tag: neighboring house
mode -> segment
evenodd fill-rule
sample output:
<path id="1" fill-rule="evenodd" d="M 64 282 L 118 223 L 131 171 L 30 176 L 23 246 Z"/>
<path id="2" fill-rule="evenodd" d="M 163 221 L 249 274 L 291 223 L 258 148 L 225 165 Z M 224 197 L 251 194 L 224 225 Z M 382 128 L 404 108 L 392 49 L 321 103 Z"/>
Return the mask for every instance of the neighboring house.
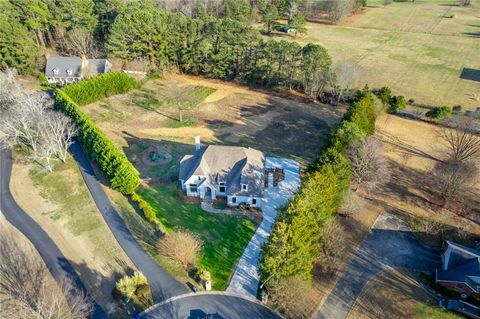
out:
<path id="1" fill-rule="evenodd" d="M 110 62 L 106 59 L 89 59 L 78 57 L 66 57 L 55 56 L 47 58 L 45 70 L 45 74 L 50 84 L 54 83 L 67 84 L 79 81 L 86 77 L 89 77 L 109 72 L 112 66 Z"/>
<path id="2" fill-rule="evenodd" d="M 447 241 L 446 244 L 446 248 L 442 256 L 442 269 L 436 269 L 436 282 L 441 285 L 447 288 L 468 296 L 472 294 L 478 294 L 480 287 L 480 251 L 476 250 L 454 243 Z"/>
<path id="3" fill-rule="evenodd" d="M 237 206 L 241 204 L 247 204 L 253 207 L 260 207 L 264 182 L 264 167 L 265 159 L 263 153 L 257 150 L 250 148 L 230 146 L 210 145 L 202 148 L 200 145 L 200 137 L 195 137 L 196 147 L 195 154 L 184 156 L 180 163 L 180 168 L 179 179 L 183 189 L 188 196 L 200 197 L 202 199 L 215 199 L 218 197 L 226 197 L 228 206 Z"/>

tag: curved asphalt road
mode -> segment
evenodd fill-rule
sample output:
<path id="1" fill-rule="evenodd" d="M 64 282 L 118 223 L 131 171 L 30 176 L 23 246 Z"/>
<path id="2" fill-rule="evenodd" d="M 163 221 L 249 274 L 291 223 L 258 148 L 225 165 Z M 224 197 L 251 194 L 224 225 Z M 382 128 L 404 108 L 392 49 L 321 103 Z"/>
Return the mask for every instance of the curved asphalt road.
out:
<path id="1" fill-rule="evenodd" d="M 175 279 L 167 272 L 155 261 L 148 254 L 135 239 L 116 210 L 114 208 L 102 188 L 99 181 L 96 177 L 94 171 L 83 150 L 79 143 L 75 142 L 71 147 L 70 150 L 78 164 L 86 185 L 90 192 L 98 208 L 119 244 L 138 269 L 146 276 L 152 291 L 154 302 L 160 302 L 171 297 L 187 293 L 186 287 Z"/>
<path id="2" fill-rule="evenodd" d="M 172 298 L 162 303 L 153 306 L 140 314 L 140 319 L 202 319 L 206 318 L 217 319 L 282 319 L 281 316 L 254 299 L 243 297 L 238 295 L 220 292 L 209 292 L 205 293 L 192 293 Z"/>
<path id="3" fill-rule="evenodd" d="M 0 148 L 0 210 L 9 222 L 26 236 L 32 243 L 37 250 L 47 266 L 50 272 L 57 282 L 61 282 L 65 278 L 71 279 L 80 290 L 88 294 L 82 282 L 71 265 L 53 241 L 41 227 L 27 214 L 18 206 L 10 192 L 9 184 L 11 175 L 12 159 L 10 150 Z M 95 319 L 101 319 L 108 318 L 107 314 L 102 310 L 98 304 L 94 303 L 94 312 L 92 316 Z"/>

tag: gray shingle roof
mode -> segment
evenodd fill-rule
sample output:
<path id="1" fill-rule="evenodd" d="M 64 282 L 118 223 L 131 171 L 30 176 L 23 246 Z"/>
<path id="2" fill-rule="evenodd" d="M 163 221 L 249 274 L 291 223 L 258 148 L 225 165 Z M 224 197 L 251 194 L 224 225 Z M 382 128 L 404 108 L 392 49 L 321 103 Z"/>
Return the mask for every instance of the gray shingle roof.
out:
<path id="1" fill-rule="evenodd" d="M 82 58 L 78 57 L 68 57 L 54 56 L 48 58 L 46 63 L 45 74 L 48 77 L 82 77 Z M 106 59 L 88 59 L 88 69 L 89 75 L 93 76 L 98 74 L 102 74 L 106 72 Z M 72 70 L 71 75 L 67 74 L 67 70 Z M 54 70 L 58 70 L 58 74 L 54 74 Z"/>
<path id="2" fill-rule="evenodd" d="M 45 75 L 48 77 L 81 77 L 82 59 L 78 57 L 65 57 L 56 56 L 52 57 L 48 57 L 45 70 Z M 69 75 L 67 72 L 67 70 L 71 70 L 73 74 Z M 58 74 L 54 74 L 54 70 L 58 70 Z"/>
<path id="3" fill-rule="evenodd" d="M 263 175 L 264 157 L 263 153 L 257 150 L 250 148 L 230 146 L 211 145 L 198 151 L 193 155 L 188 155 L 181 159 L 179 179 L 186 181 L 190 177 L 193 175 L 205 176 L 211 185 L 215 185 L 223 181 L 227 183 L 226 195 L 249 196 L 261 196 L 263 185 Z M 248 185 L 247 191 L 241 191 L 241 183 Z"/>
<path id="4" fill-rule="evenodd" d="M 444 281 L 463 282 L 467 284 L 473 289 L 478 292 L 478 285 L 476 277 L 480 277 L 480 252 L 476 250 L 451 242 L 447 242 L 447 247 L 451 249 L 444 254 L 448 254 L 448 263 L 445 270 L 437 269 L 437 280 Z"/>

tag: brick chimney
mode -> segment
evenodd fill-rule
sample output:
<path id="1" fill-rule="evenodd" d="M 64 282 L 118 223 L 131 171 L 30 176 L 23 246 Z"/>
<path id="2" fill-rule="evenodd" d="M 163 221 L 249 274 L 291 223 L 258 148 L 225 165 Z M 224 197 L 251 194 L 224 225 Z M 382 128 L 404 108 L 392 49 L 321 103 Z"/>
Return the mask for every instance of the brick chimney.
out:
<path id="1" fill-rule="evenodd" d="M 85 54 L 81 56 L 82 61 L 81 70 L 81 76 L 87 78 L 88 78 L 89 74 L 88 73 L 88 59 Z"/>

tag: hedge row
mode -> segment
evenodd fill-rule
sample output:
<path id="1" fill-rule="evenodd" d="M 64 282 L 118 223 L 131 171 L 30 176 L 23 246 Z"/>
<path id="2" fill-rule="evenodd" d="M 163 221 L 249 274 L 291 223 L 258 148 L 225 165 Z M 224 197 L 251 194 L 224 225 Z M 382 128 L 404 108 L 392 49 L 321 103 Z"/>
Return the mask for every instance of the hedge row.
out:
<path id="1" fill-rule="evenodd" d="M 335 215 L 350 186 L 351 168 L 344 154 L 351 142 L 355 140 L 374 133 L 376 120 L 374 100 L 371 92 L 366 89 L 358 94 L 356 101 L 352 103 L 342 121 L 334 131 L 328 145 L 311 167 L 298 192 L 292 199 L 288 206 L 279 214 L 271 235 L 262 252 L 261 269 L 261 277 L 264 282 L 270 278 L 278 278 L 299 275 L 309 281 L 314 262 L 318 255 L 319 244 L 322 234 L 322 230 L 327 221 Z"/>
<path id="2" fill-rule="evenodd" d="M 54 89 L 55 108 L 61 110 L 73 120 L 76 125 L 79 132 L 78 136 L 86 153 L 100 168 L 105 175 L 109 180 L 113 189 L 117 190 L 124 194 L 132 194 L 138 186 L 140 181 L 138 173 L 123 153 L 115 147 L 115 146 L 95 124 L 86 114 L 81 111 L 79 107 L 68 95 L 67 90 Z M 81 83 L 87 83 L 90 81 L 78 82 Z"/>
<path id="3" fill-rule="evenodd" d="M 76 83 L 68 85 L 62 90 L 78 105 L 83 105 L 91 103 L 105 97 L 112 95 L 125 93 L 137 87 L 135 80 L 127 74 L 120 72 L 116 73 L 107 73 L 95 77 L 85 81 L 80 81 Z"/>

